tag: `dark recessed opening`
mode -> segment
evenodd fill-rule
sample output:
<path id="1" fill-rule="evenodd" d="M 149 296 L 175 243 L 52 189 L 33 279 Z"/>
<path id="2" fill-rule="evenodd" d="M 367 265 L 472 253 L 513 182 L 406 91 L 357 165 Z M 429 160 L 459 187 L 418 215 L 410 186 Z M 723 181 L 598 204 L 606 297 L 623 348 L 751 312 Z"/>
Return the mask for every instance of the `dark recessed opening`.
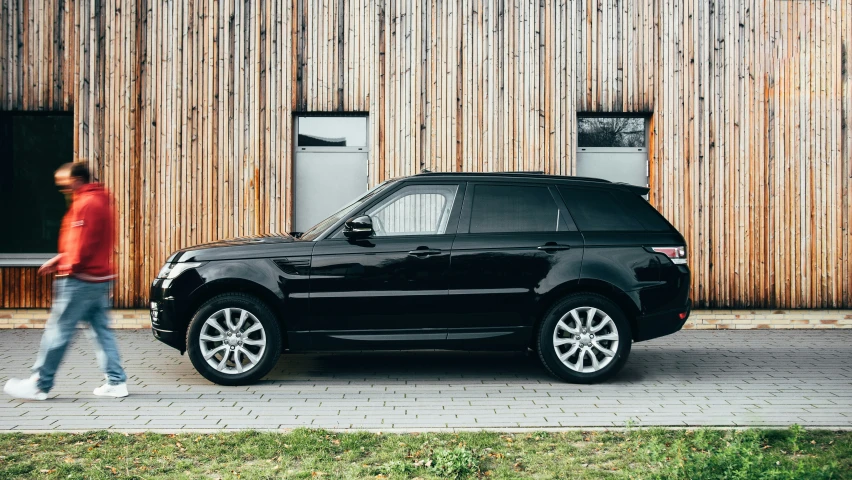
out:
<path id="1" fill-rule="evenodd" d="M 73 160 L 73 116 L 67 113 L 45 114 L 0 113 L 0 222 L 3 226 L 4 235 L 0 235 L 0 254 L 19 253 L 51 253 L 57 251 L 58 234 L 61 221 L 66 209 L 66 200 L 54 185 L 54 172 L 61 165 Z"/>

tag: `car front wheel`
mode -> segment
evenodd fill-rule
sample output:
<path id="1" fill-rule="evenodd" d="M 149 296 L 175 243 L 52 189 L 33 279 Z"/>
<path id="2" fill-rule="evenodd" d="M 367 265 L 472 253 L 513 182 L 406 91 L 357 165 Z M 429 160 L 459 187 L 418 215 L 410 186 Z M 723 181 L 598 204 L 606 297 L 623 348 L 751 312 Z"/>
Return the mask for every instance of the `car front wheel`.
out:
<path id="1" fill-rule="evenodd" d="M 265 304 L 254 297 L 238 293 L 231 293 L 216 296 L 201 306 L 194 315 L 187 332 L 187 351 L 190 359 L 197 371 L 214 383 L 231 386 L 252 384 L 267 374 L 275 365 L 280 355 L 281 347 L 280 329 L 274 316 Z"/>
<path id="2" fill-rule="evenodd" d="M 538 338 L 538 350 L 540 358 L 545 367 L 555 376 L 572 383 L 593 383 L 602 381 L 615 375 L 625 364 L 631 348 L 632 336 L 629 323 L 623 312 L 614 302 L 600 295 L 588 293 L 579 293 L 565 297 L 550 309 L 541 323 Z"/>

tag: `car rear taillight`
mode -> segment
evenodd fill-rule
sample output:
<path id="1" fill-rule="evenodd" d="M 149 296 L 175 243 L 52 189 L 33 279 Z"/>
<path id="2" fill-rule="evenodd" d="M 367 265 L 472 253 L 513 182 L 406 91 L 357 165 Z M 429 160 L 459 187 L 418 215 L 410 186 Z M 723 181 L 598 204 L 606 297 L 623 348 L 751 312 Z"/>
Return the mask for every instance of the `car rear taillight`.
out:
<path id="1" fill-rule="evenodd" d="M 685 265 L 687 262 L 686 248 L 682 246 L 676 247 L 652 247 L 653 251 L 664 254 L 675 264 L 681 265 Z"/>

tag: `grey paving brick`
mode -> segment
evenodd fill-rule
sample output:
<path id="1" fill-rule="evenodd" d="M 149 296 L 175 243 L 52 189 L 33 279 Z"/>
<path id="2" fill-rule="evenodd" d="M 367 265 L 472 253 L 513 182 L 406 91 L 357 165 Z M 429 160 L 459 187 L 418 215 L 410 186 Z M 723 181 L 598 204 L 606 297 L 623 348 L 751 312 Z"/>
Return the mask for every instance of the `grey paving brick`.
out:
<path id="1" fill-rule="evenodd" d="M 182 428 L 185 429 L 204 429 L 208 428 L 212 429 L 221 428 L 223 425 L 219 422 L 210 422 L 188 421 L 183 423 Z M 272 427 L 277 428 L 278 426 L 277 424 Z"/>
<path id="2" fill-rule="evenodd" d="M 392 411 L 395 409 L 401 407 L 374 406 L 376 405 L 356 405 L 355 411 L 368 413 L 373 412 L 383 412 Z M 443 406 L 438 406 L 432 410 L 443 410 Z M 402 410 L 406 410 L 403 407 Z"/>
<path id="3" fill-rule="evenodd" d="M 64 430 L 100 430 L 112 428 L 116 422 L 108 420 L 87 419 L 83 420 L 75 419 L 65 419 L 51 424 L 51 429 Z"/>
<path id="4" fill-rule="evenodd" d="M 393 352 L 287 355 L 264 381 L 252 386 L 228 387 L 211 384 L 195 372 L 187 358 L 150 338 L 150 331 L 117 331 L 128 374 L 131 396 L 123 399 L 101 399 L 91 394 L 101 380 L 87 342 L 74 343 L 48 402 L 24 402 L 0 396 L 0 431 L 105 428 L 145 428 L 159 431 L 256 429 L 261 430 L 306 426 L 326 428 L 399 428 L 417 430 L 434 428 L 581 427 L 639 425 L 754 425 L 852 426 L 852 331 L 687 331 L 635 345 L 626 369 L 609 382 L 593 385 L 572 385 L 556 381 L 539 366 L 536 358 L 512 353 Z M 12 376 L 24 376 L 40 338 L 41 331 L 0 330 L 0 382 Z"/>
<path id="5" fill-rule="evenodd" d="M 835 420 L 839 420 L 844 422 L 848 420 L 852 416 L 852 412 L 849 412 L 845 414 L 813 414 L 799 415 L 798 418 L 806 419 L 808 421 Z"/>

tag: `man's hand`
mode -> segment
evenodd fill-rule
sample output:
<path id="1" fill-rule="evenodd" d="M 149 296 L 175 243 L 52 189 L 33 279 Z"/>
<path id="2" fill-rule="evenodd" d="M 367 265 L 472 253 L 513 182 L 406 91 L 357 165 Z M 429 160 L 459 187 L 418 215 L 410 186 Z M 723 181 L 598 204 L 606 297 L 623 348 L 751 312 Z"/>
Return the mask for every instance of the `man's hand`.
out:
<path id="1" fill-rule="evenodd" d="M 57 266 L 62 255 L 57 255 L 43 264 L 38 271 L 38 274 L 44 276 L 49 275 L 57 271 Z"/>

